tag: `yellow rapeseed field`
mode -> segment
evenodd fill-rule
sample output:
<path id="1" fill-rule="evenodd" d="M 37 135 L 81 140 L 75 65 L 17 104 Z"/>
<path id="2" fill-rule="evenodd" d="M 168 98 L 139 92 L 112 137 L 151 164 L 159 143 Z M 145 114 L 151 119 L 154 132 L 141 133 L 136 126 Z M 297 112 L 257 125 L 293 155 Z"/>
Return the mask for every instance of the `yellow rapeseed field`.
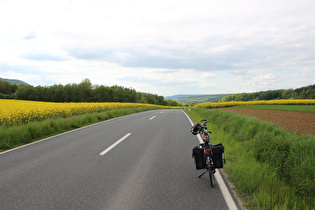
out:
<path id="1" fill-rule="evenodd" d="M 138 103 L 62 103 L 40 102 L 30 101 L 16 100 L 0 99 L 0 126 L 8 125 L 9 126 L 22 124 L 37 120 L 40 120 L 52 117 L 68 117 L 79 114 L 86 113 L 97 112 L 115 109 L 120 108 L 138 108 Z M 141 104 L 141 107 L 154 106 L 158 107 L 157 105 Z"/>
<path id="2" fill-rule="evenodd" d="M 313 99 L 295 99 L 293 100 L 273 100 L 265 101 L 267 100 L 255 101 L 241 101 L 223 102 L 215 103 L 211 102 L 201 103 L 196 105 L 195 107 L 214 108 L 219 108 L 236 106 L 253 105 L 315 105 L 315 100 Z"/>

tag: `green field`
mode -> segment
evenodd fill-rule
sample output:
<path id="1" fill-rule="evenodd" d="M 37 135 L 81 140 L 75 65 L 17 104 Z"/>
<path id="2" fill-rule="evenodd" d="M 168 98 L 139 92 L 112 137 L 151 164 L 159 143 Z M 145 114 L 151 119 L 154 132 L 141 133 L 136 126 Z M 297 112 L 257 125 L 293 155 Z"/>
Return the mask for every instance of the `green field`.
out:
<path id="1" fill-rule="evenodd" d="M 244 106 L 237 106 L 235 107 L 240 107 L 253 108 L 258 109 L 275 110 L 291 111 L 302 112 L 310 112 L 315 113 L 315 105 L 248 105 Z"/>

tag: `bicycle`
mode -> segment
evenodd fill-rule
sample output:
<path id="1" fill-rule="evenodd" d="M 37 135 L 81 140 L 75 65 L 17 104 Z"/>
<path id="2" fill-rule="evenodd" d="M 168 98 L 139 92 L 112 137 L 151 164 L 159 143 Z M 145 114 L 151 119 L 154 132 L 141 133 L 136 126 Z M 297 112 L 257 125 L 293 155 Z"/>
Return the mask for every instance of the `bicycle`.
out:
<path id="1" fill-rule="evenodd" d="M 208 131 L 206 124 L 208 123 L 208 120 L 204 119 L 200 121 L 205 123 L 201 124 L 198 124 L 200 123 L 195 124 L 191 129 L 192 134 L 196 135 L 200 134 L 202 138 L 203 142 L 203 143 L 198 144 L 200 145 L 193 148 L 193 155 L 191 155 L 195 158 L 196 168 L 197 170 L 202 169 L 206 169 L 203 173 L 198 176 L 198 178 L 202 177 L 206 172 L 209 172 L 209 177 L 211 186 L 214 187 L 215 183 L 214 173 L 216 172 L 215 168 L 223 168 L 223 162 L 225 162 L 223 155 L 224 149 L 223 145 L 222 144 L 212 145 L 210 142 L 210 137 L 211 131 Z"/>

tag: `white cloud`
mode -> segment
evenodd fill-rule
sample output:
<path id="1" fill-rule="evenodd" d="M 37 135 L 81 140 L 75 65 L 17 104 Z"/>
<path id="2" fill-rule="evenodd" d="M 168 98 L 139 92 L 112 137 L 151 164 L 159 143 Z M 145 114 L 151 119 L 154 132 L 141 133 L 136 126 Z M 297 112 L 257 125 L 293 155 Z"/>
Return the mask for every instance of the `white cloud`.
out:
<path id="1" fill-rule="evenodd" d="M 23 39 L 28 40 L 30 40 L 35 39 L 37 35 L 35 31 L 29 31 L 23 38 Z"/>
<path id="2" fill-rule="evenodd" d="M 214 78 L 215 76 L 215 74 L 208 72 L 207 73 L 203 73 L 201 74 L 201 78 Z"/>
<path id="3" fill-rule="evenodd" d="M 106 1 L 96 0 L 85 1 L 81 0 L 71 1 L 9 0 L 11 1 L 0 1 L 0 77 L 9 71 L 21 74 L 28 79 L 27 83 L 46 85 L 57 83 L 78 82 L 85 78 L 91 79 L 92 83 L 103 84 L 116 84 L 161 94 L 168 95 L 171 89 L 174 94 L 192 91 L 192 87 L 205 87 L 197 89 L 201 93 L 220 93 L 228 91 L 236 92 L 241 91 L 279 88 L 291 86 L 296 87 L 314 83 L 314 74 L 315 62 L 313 58 L 315 47 L 315 26 L 313 9 L 315 5 L 314 0 L 281 0 L 275 1 L 271 0 L 259 1 L 249 0 L 231 1 L 185 0 L 179 1 L 111 0 Z M 302 72 L 307 73 L 294 81 L 291 76 Z M 279 80 L 278 77 L 286 77 L 288 81 Z M 39 76 L 34 78 L 34 72 Z"/>

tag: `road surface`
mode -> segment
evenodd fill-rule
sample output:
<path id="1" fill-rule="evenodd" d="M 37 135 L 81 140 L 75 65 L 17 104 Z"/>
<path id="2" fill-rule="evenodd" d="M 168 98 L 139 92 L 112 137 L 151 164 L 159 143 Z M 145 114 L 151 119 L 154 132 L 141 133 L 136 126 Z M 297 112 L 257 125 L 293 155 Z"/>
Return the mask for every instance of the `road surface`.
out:
<path id="1" fill-rule="evenodd" d="M 106 121 L 48 138 L 42 141 L 0 154 L 0 208 L 4 210 L 25 209 L 151 209 L 229 209 L 218 184 L 214 188 L 210 187 L 208 175 L 197 178 L 201 171 L 195 170 L 192 154 L 192 148 L 199 143 L 197 138 L 190 133 L 191 123 L 183 111 L 179 110 L 155 110 L 126 116 Z"/>

